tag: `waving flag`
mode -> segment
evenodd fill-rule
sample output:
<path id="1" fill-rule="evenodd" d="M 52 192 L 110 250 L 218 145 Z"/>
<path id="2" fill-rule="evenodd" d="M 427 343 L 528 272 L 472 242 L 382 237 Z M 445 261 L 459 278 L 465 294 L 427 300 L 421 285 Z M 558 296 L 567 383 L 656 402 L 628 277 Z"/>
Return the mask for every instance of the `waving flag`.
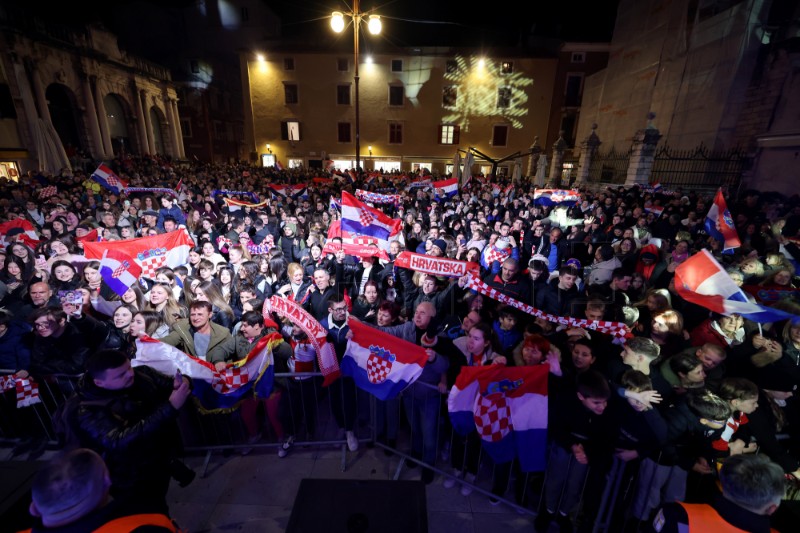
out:
<path id="1" fill-rule="evenodd" d="M 172 268 L 187 264 L 190 249 L 195 245 L 184 228 L 176 231 L 154 236 L 120 241 L 92 242 L 84 242 L 84 254 L 87 259 L 102 259 L 106 250 L 112 250 L 119 251 L 132 258 L 141 268 L 143 277 L 154 279 L 158 268 L 165 266 Z"/>
<path id="2" fill-rule="evenodd" d="M 535 205 L 539 205 L 550 206 L 562 203 L 569 203 L 574 204 L 580 200 L 580 192 L 576 190 L 544 189 L 536 189 L 534 193 L 534 201 Z"/>
<path id="3" fill-rule="evenodd" d="M 101 240 L 100 234 L 98 229 L 93 229 L 82 236 L 76 237 L 75 240 L 77 242 L 96 242 Z"/>
<path id="4" fill-rule="evenodd" d="M 431 184 L 434 189 L 436 198 L 439 199 L 443 197 L 439 194 L 441 190 L 444 197 L 449 198 L 454 196 L 458 194 L 458 178 L 454 177 L 446 180 L 438 181 L 434 182 Z"/>
<path id="5" fill-rule="evenodd" d="M 354 336 L 348 343 L 341 365 L 341 370 L 343 374 L 354 378 L 356 385 L 381 400 L 393 399 L 420 376 L 427 361 L 427 355 L 424 348 L 403 340 L 351 319 L 347 323 Z"/>
<path id="6" fill-rule="evenodd" d="M 736 230 L 734 226 L 734 222 L 728 209 L 720 188 L 717 193 L 705 220 L 705 228 L 707 233 L 715 239 L 723 243 L 723 253 L 733 253 L 732 249 L 742 246 Z"/>
<path id="7" fill-rule="evenodd" d="M 400 231 L 402 223 L 399 219 L 394 219 L 377 209 L 368 206 L 361 202 L 348 192 L 342 192 L 342 214 L 341 229 L 360 236 L 370 236 L 388 242 L 389 237 L 395 235 Z"/>
<path id="8" fill-rule="evenodd" d="M 751 321 L 761 323 L 769 323 L 794 318 L 795 315 L 753 303 L 748 300 L 744 292 L 740 289 L 723 268 L 708 251 L 702 250 L 682 263 L 675 271 L 675 288 L 679 295 L 688 301 L 724 315 L 738 314 Z"/>
<path id="9" fill-rule="evenodd" d="M 645 206 L 645 212 L 650 213 L 656 215 L 656 218 L 660 218 L 665 208 L 662 206 L 652 205 L 650 206 Z"/>
<path id="10" fill-rule="evenodd" d="M 279 332 L 263 336 L 245 358 L 232 363 L 225 370 L 217 371 L 212 363 L 189 355 L 172 346 L 148 337 L 141 337 L 136 340 L 136 356 L 131 362 L 132 366 L 147 366 L 173 377 L 178 370 L 183 375 L 192 378 L 192 394 L 197 397 L 203 410 L 207 412 L 234 407 L 252 390 L 258 398 L 267 398 L 272 391 L 274 379 L 273 352 L 274 348 L 284 341 Z"/>
<path id="11" fill-rule="evenodd" d="M 123 189 L 127 188 L 128 184 L 126 181 L 116 175 L 110 168 L 101 163 L 91 176 L 91 179 L 99 184 L 106 189 L 110 190 L 115 194 L 119 195 Z"/>
<path id="12" fill-rule="evenodd" d="M 544 365 L 509 368 L 503 365 L 463 367 L 448 397 L 448 409 L 453 429 L 461 435 L 466 435 L 477 429 L 484 448 L 496 463 L 505 463 L 517 458 L 523 472 L 544 471 L 546 460 L 548 395 L 547 382 L 550 365 Z"/>
<path id="13" fill-rule="evenodd" d="M 31 222 L 22 218 L 18 218 L 7 222 L 0 223 L 0 236 L 2 236 L 2 241 L 5 246 L 25 237 L 31 240 L 39 241 L 39 236 Z"/>
<path id="14" fill-rule="evenodd" d="M 110 289 L 120 296 L 124 295 L 131 286 L 135 283 L 142 272 L 142 268 L 128 255 L 120 251 L 111 249 L 106 249 L 100 262 L 100 273 L 103 280 Z"/>
<path id="15" fill-rule="evenodd" d="M 48 186 L 43 188 L 39 191 L 38 197 L 43 200 L 49 198 L 58 194 L 57 186 L 53 185 Z"/>

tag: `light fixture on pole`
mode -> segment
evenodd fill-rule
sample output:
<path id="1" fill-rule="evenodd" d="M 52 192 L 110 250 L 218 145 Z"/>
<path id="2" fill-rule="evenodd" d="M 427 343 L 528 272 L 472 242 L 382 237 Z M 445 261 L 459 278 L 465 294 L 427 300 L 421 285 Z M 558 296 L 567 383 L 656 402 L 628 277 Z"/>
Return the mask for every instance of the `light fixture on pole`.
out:
<path id="1" fill-rule="evenodd" d="M 365 14 L 359 10 L 359 0 L 353 0 L 353 12 L 348 12 L 334 11 L 331 16 L 331 27 L 335 32 L 339 33 L 343 31 L 345 26 L 344 16 L 350 17 L 353 21 L 354 35 L 354 77 L 355 99 L 355 145 L 356 167 L 360 167 L 360 120 L 359 97 L 359 34 L 361 22 L 364 18 Z M 382 26 L 380 15 L 368 15 L 367 27 L 371 34 L 375 35 L 381 32 Z"/>
<path id="2" fill-rule="evenodd" d="M 369 144 L 368 149 L 369 155 L 372 156 L 372 146 L 370 145 Z"/>
<path id="3" fill-rule="evenodd" d="M 271 154 L 273 153 L 271 147 L 270 143 L 267 143 L 266 146 L 266 150 Z"/>

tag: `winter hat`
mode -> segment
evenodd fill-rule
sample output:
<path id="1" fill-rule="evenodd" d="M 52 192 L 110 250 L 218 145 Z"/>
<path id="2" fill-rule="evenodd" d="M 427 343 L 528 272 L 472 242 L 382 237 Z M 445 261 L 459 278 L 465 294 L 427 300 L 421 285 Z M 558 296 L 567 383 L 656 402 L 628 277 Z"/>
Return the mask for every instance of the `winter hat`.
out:
<path id="1" fill-rule="evenodd" d="M 447 242 L 442 239 L 437 239 L 433 241 L 432 245 L 438 247 L 444 254 L 447 250 Z"/>

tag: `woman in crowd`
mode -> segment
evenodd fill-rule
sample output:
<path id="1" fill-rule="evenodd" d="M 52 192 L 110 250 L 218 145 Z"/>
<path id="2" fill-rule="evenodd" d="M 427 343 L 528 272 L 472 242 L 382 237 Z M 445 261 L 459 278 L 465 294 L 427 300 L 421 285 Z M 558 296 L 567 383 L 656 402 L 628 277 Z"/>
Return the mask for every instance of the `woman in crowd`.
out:
<path id="1" fill-rule="evenodd" d="M 357 297 L 353 304 L 352 315 L 360 320 L 374 324 L 376 322 L 378 310 L 383 301 L 380 295 L 379 285 L 375 280 L 370 280 L 365 283 L 363 294 Z"/>
<path id="2" fill-rule="evenodd" d="M 186 309 L 180 306 L 174 296 L 171 289 L 168 285 L 160 284 L 155 284 L 150 290 L 147 304 L 145 306 L 145 310 L 155 311 L 161 314 L 164 321 L 167 325 L 171 326 L 179 319 L 184 318 L 188 315 Z"/>
<path id="3" fill-rule="evenodd" d="M 220 290 L 216 284 L 210 281 L 204 281 L 195 289 L 195 300 L 209 302 L 212 306 L 212 314 L 211 318 L 212 322 L 216 323 L 230 330 L 233 328 L 235 321 L 235 315 L 231 307 L 225 300 Z"/>

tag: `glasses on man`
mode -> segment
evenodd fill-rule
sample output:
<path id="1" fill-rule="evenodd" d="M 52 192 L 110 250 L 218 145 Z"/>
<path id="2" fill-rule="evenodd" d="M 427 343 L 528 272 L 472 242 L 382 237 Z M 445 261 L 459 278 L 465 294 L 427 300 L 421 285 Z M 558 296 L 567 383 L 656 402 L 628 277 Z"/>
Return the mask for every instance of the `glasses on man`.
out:
<path id="1" fill-rule="evenodd" d="M 56 322 L 52 320 L 48 320 L 44 322 L 34 322 L 33 327 L 38 330 L 42 330 L 51 329 L 55 323 Z"/>
<path id="2" fill-rule="evenodd" d="M 332 312 L 345 312 L 347 309 L 347 307 L 345 306 L 343 307 L 332 307 Z"/>

